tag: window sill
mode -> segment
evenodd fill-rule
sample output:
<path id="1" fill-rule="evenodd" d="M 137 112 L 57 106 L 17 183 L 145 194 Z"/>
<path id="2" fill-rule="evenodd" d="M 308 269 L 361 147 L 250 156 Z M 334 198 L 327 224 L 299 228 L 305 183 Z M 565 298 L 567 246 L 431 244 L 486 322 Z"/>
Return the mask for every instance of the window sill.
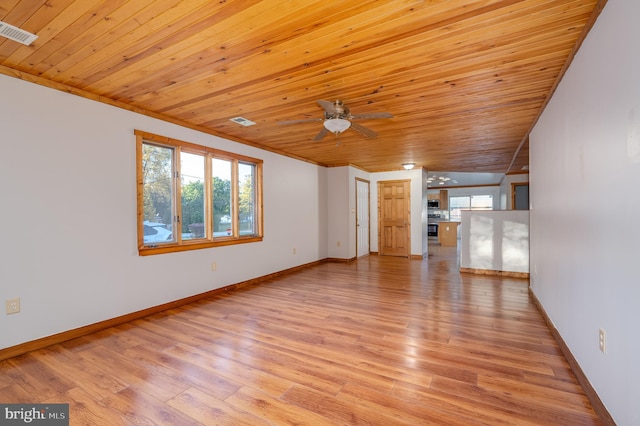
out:
<path id="1" fill-rule="evenodd" d="M 168 253 L 204 249 L 224 246 L 249 243 L 260 242 L 264 239 L 260 236 L 252 236 L 250 237 L 246 237 L 223 239 L 212 241 L 194 241 L 184 242 L 180 245 L 174 244 L 164 244 L 153 247 L 146 245 L 140 246 L 137 253 L 141 256 L 145 256 Z"/>

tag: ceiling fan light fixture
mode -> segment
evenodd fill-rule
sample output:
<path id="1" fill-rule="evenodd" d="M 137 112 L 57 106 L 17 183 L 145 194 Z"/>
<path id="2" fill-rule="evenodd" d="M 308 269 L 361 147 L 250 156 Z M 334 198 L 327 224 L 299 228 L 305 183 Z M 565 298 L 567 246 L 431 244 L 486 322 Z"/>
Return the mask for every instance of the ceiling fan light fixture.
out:
<path id="1" fill-rule="evenodd" d="M 415 163 L 403 163 L 402 165 L 405 170 L 410 170 L 414 168 L 415 167 Z"/>
<path id="2" fill-rule="evenodd" d="M 349 128 L 351 124 L 348 120 L 337 118 L 329 119 L 325 120 L 323 124 L 326 129 L 335 134 L 339 134 L 343 132 Z"/>

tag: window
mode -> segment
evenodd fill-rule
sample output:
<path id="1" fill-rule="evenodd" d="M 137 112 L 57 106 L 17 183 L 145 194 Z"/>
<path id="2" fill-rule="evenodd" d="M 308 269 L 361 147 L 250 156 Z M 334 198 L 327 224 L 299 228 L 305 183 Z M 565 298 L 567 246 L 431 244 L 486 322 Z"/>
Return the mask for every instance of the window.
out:
<path id="1" fill-rule="evenodd" d="M 471 196 L 453 196 L 449 198 L 449 202 L 450 220 L 460 222 L 461 220 L 461 210 L 493 210 L 493 195 L 473 195 Z"/>
<path id="2" fill-rule="evenodd" d="M 146 255 L 197 249 L 234 244 L 262 241 L 262 161 L 235 154 L 142 132 L 136 130 L 138 191 L 138 242 L 139 254 Z"/>

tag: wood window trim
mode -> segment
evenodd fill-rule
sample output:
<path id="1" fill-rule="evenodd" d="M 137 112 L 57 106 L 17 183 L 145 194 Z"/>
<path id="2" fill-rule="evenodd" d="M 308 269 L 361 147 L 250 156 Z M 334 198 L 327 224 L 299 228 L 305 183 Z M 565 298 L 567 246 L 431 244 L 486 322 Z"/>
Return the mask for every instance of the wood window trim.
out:
<path id="1" fill-rule="evenodd" d="M 232 245 L 259 242 L 263 240 L 263 174 L 263 160 L 191 143 L 138 130 L 133 130 L 136 137 L 136 171 L 137 203 L 137 231 L 138 253 L 143 256 L 202 249 Z M 179 235 L 173 243 L 159 244 L 144 244 L 143 228 L 144 218 L 144 198 L 143 187 L 144 183 L 142 166 L 143 146 L 144 142 L 172 147 L 176 150 L 205 156 L 205 167 L 210 169 L 212 157 L 231 161 L 235 163 L 245 163 L 255 165 L 256 169 L 255 178 L 255 201 L 256 235 L 239 236 L 238 223 L 234 221 L 232 237 L 212 237 L 212 226 L 206 220 L 206 239 L 183 241 Z M 238 205 L 239 196 L 237 167 L 233 167 L 232 176 L 232 202 L 234 206 Z M 205 208 L 205 217 L 211 217 L 212 206 L 206 203 Z M 211 184 L 210 179 L 205 179 L 205 191 L 211 191 Z M 180 211 L 180 197 L 176 196 L 176 210 Z"/>

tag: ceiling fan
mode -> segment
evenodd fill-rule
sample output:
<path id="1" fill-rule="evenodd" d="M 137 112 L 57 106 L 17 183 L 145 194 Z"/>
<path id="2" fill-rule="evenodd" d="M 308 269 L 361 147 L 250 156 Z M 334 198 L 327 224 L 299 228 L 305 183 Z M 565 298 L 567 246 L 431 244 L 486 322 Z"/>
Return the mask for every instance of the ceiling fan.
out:
<path id="1" fill-rule="evenodd" d="M 351 114 L 350 110 L 342 101 L 338 100 L 334 102 L 323 100 L 316 101 L 324 110 L 323 118 L 318 118 L 295 120 L 279 122 L 279 124 L 289 124 L 305 122 L 323 121 L 323 127 L 317 135 L 312 140 L 318 141 L 325 137 L 328 133 L 332 133 L 337 136 L 349 128 L 368 138 L 373 138 L 377 136 L 377 132 L 370 129 L 357 123 L 349 121 L 356 119 L 367 119 L 390 118 L 394 116 L 387 112 L 376 112 L 361 114 Z"/>

